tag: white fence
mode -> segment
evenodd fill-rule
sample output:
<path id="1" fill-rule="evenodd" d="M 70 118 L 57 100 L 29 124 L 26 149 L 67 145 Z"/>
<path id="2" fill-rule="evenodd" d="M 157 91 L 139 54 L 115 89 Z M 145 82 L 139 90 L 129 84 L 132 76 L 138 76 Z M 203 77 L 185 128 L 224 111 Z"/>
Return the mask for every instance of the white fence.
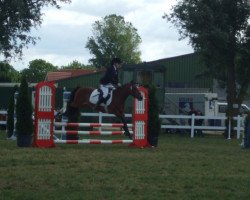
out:
<path id="1" fill-rule="evenodd" d="M 193 138 L 194 136 L 195 129 L 198 130 L 217 131 L 224 131 L 226 130 L 226 126 L 218 125 L 217 126 L 215 125 L 204 126 L 204 125 L 199 126 L 195 125 L 195 120 L 199 119 L 208 120 L 220 120 L 221 122 L 227 119 L 227 117 L 204 116 L 203 116 L 195 116 L 194 114 L 192 115 L 160 115 L 160 118 L 163 119 L 184 119 L 183 121 L 186 123 L 179 125 L 170 125 L 172 124 L 164 125 L 162 123 L 161 128 L 168 129 L 190 129 L 190 137 Z M 234 120 L 237 122 L 235 127 L 233 127 L 234 131 L 235 129 L 237 134 L 237 139 L 240 139 L 241 132 L 244 132 L 244 122 L 245 118 L 238 115 L 238 116 L 229 121 L 228 138 L 229 139 L 231 139 L 231 131 L 232 121 Z M 190 125 L 185 122 L 185 120 L 191 120 L 191 121 Z M 222 124 L 226 124 L 224 123 L 219 123 Z"/>
<path id="2" fill-rule="evenodd" d="M 168 120 L 169 119 L 173 119 L 182 121 L 185 122 L 180 124 L 182 125 L 166 124 L 161 124 L 161 129 L 181 129 L 190 130 L 190 137 L 193 138 L 194 136 L 195 130 L 219 131 L 224 131 L 226 130 L 226 126 L 220 126 L 222 125 L 214 126 L 203 126 L 205 125 L 200 126 L 196 126 L 195 124 L 195 120 L 199 119 L 208 120 L 218 120 L 222 121 L 228 119 L 225 117 L 205 116 L 185 115 L 159 115 L 160 119 L 164 121 Z M 237 139 L 240 139 L 241 134 L 244 130 L 244 117 L 242 117 L 238 115 L 238 116 L 231 119 L 237 122 L 235 127 L 233 127 L 234 131 L 235 129 L 237 134 Z M 100 113 L 81 113 L 81 116 L 90 117 L 98 117 L 98 123 L 103 123 L 103 118 L 108 117 L 116 117 L 114 116 L 115 115 L 98 112 Z M 231 128 L 229 128 L 228 131 L 228 139 L 231 139 Z M 7 111 L 0 111 L 0 114 L 5 115 L 7 115 Z M 125 117 L 131 118 L 133 114 L 125 114 Z M 0 125 L 6 125 L 6 121 L 0 121 Z M 229 121 L 229 127 L 231 127 L 232 121 Z M 190 126 L 187 122 L 189 120 L 191 120 Z M 222 124 L 226 124 L 224 123 L 219 123 Z"/>
<path id="3" fill-rule="evenodd" d="M 218 120 L 222 121 L 227 119 L 227 117 L 204 116 L 197 116 L 193 115 L 159 115 L 160 120 L 177 119 L 184 119 L 185 123 L 180 125 L 166 124 L 161 124 L 161 129 L 185 129 L 185 130 L 189 129 L 190 131 L 190 137 L 193 138 L 195 130 L 199 130 L 218 131 L 224 131 L 226 130 L 226 126 L 203 126 L 205 125 L 200 126 L 196 126 L 195 124 L 195 120 L 199 119 L 208 120 Z M 237 139 L 240 139 L 240 135 L 244 130 L 244 118 L 239 115 L 238 116 L 233 118 L 232 120 L 236 120 L 237 124 L 236 127 L 233 127 L 234 131 L 235 129 L 237 134 Z M 81 113 L 81 116 L 96 117 L 98 117 L 98 123 L 102 123 L 104 117 L 115 117 L 114 115 L 110 114 L 103 113 L 99 112 L 101 113 Z M 231 139 L 231 127 L 232 121 L 229 121 L 228 138 L 229 139 Z M 125 114 L 125 117 L 132 117 L 132 114 Z M 187 122 L 189 120 L 191 120 L 190 126 Z M 222 124 L 226 124 L 224 123 L 219 123 Z"/>

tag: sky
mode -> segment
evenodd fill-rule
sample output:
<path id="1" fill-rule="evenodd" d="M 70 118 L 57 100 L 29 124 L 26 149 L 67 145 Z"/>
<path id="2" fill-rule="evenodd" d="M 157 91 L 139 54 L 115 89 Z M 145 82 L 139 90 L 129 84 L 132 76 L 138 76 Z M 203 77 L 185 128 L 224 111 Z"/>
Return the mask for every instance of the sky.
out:
<path id="1" fill-rule="evenodd" d="M 93 57 L 85 47 L 88 37 L 92 36 L 92 26 L 95 21 L 101 20 L 106 16 L 112 14 L 120 15 L 124 17 L 126 22 L 131 22 L 136 29 L 142 40 L 140 47 L 142 61 L 146 62 L 185 54 L 194 52 L 187 39 L 183 40 L 179 40 L 180 36 L 176 28 L 161 17 L 166 13 L 169 13 L 172 6 L 176 4 L 176 0 L 83 0 L 72 0 L 71 4 L 61 4 L 61 9 L 49 7 L 43 9 L 43 22 L 41 26 L 36 29 L 32 29 L 31 34 L 40 38 L 35 46 L 29 45 L 29 49 L 24 49 L 22 60 L 13 60 L 9 63 L 18 71 L 28 67 L 30 61 L 37 59 L 43 59 L 57 66 L 67 65 L 75 60 L 88 65 L 88 60 Z"/>

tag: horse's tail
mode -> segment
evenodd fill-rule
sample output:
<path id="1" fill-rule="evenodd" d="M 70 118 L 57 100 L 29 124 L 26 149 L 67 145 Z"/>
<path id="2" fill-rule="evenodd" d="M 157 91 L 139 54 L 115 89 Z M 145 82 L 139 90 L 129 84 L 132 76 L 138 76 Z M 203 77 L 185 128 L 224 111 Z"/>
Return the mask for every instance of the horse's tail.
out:
<path id="1" fill-rule="evenodd" d="M 78 121 L 79 113 L 80 110 L 79 107 L 75 107 L 71 105 L 74 100 L 75 95 L 77 91 L 80 87 L 78 85 L 71 93 L 69 101 L 68 101 L 66 109 L 65 114 L 68 118 L 68 122 L 76 122 Z"/>
<path id="2" fill-rule="evenodd" d="M 71 93 L 69 100 L 67 104 L 66 110 L 64 114 L 63 115 L 68 118 L 68 120 L 69 124 L 71 122 L 78 122 L 80 114 L 80 110 L 79 107 L 74 106 L 70 105 L 74 102 L 74 98 L 76 93 L 79 88 L 80 87 L 76 87 Z M 68 140 L 78 140 L 78 135 L 68 135 L 67 133 L 66 138 Z M 77 130 L 77 128 L 73 127 L 66 127 L 66 130 Z"/>
<path id="3" fill-rule="evenodd" d="M 71 93 L 70 98 L 68 102 L 69 104 L 73 102 L 75 95 L 76 91 L 81 87 L 77 86 Z"/>

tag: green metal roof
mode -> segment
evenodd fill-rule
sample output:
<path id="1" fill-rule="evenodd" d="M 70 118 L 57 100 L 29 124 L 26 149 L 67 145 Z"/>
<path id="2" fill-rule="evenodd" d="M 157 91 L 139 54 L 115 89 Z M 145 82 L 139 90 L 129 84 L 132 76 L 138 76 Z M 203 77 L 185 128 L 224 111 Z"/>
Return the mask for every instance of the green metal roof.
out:
<path id="1" fill-rule="evenodd" d="M 124 65 L 122 68 L 123 71 L 130 70 L 153 70 L 157 71 L 155 70 L 163 71 L 165 70 L 165 66 L 164 65 L 155 63 L 144 62 L 139 64 L 134 64 Z"/>
<path id="2" fill-rule="evenodd" d="M 56 81 L 58 87 L 61 88 L 65 87 L 70 89 L 74 88 L 78 86 L 87 87 L 98 87 L 100 78 L 103 76 L 104 72 L 105 71 L 97 71 L 99 72 L 94 72 L 94 73 L 77 76 L 68 78 L 62 79 Z"/>
<path id="3" fill-rule="evenodd" d="M 166 87 L 187 88 L 208 88 L 212 89 L 213 83 L 213 79 L 208 77 L 198 77 L 205 71 L 206 67 L 205 65 L 202 61 L 199 54 L 197 53 L 190 53 L 192 54 L 188 54 L 169 58 L 157 60 L 149 63 L 155 63 L 163 65 L 167 68 L 167 72 L 165 74 Z"/>

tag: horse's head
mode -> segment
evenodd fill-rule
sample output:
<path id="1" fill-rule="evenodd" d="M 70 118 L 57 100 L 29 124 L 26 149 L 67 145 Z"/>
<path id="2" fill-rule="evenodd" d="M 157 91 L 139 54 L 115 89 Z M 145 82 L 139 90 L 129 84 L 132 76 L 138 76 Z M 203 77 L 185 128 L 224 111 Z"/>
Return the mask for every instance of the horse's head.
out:
<path id="1" fill-rule="evenodd" d="M 143 96 L 142 95 L 138 89 L 137 83 L 136 85 L 134 82 L 132 82 L 128 85 L 130 86 L 130 92 L 132 93 L 130 93 L 132 96 L 140 101 L 143 100 Z"/>
<path id="2" fill-rule="evenodd" d="M 138 88 L 137 84 L 133 83 L 135 82 L 131 82 L 129 83 L 128 83 L 122 86 L 117 88 L 114 92 L 114 96 L 115 95 L 120 98 L 118 99 L 123 99 L 124 101 L 128 98 L 127 97 L 131 95 L 132 96 L 140 101 L 143 100 L 143 97 Z"/>

